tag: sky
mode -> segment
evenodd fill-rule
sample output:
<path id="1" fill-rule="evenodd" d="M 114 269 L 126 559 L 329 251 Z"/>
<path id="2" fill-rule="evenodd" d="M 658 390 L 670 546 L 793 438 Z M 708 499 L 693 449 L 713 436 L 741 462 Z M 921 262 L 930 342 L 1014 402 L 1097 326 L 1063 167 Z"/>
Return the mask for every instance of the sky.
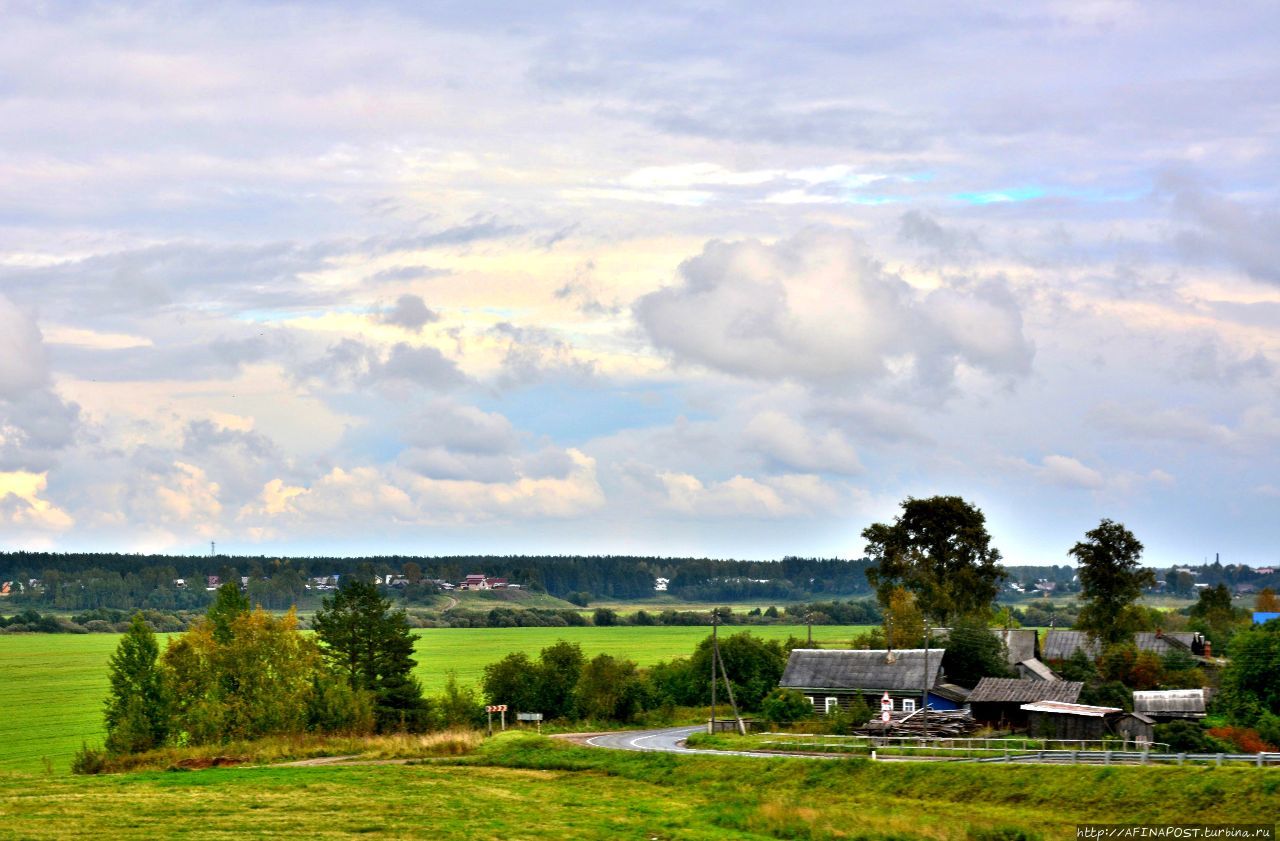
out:
<path id="1" fill-rule="evenodd" d="M 1272 3 L 1072 1 L 1015 3 L 492 3 L 0 3 L 0 535 L 0 548 L 72 550 L 286 554 L 616 553 L 753 558 L 862 556 L 866 525 L 892 518 L 906 496 L 959 495 L 980 506 L 1007 564 L 1067 563 L 1067 550 L 1103 517 L 1123 522 L 1145 543 L 1150 564 L 1280 561 L 1280 10 Z"/>

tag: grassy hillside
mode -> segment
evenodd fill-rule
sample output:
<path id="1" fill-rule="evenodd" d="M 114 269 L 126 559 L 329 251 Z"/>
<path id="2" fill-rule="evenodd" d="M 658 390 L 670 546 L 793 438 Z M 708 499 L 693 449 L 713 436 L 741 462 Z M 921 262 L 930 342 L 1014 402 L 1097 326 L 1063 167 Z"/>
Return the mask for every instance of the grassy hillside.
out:
<path id="1" fill-rule="evenodd" d="M 1280 771 L 1229 769 L 1022 767 L 688 757 L 606 751 L 574 747 L 528 736 L 496 738 L 476 757 L 406 766 L 236 768 L 89 778 L 0 775 L 0 836 L 38 839 L 76 837 L 139 838 L 346 837 L 352 835 L 454 839 L 767 839 L 929 839 L 967 841 L 1019 838 L 1073 839 L 1077 823 L 1091 821 L 1171 822 L 1271 822 L 1280 788 Z"/>
<path id="2" fill-rule="evenodd" d="M 102 740 L 101 713 L 107 687 L 107 661 L 120 635 L 93 634 L 85 635 L 0 635 L 0 723 L 0 769 L 38 770 L 47 756 L 58 773 L 67 770 L 71 756 L 83 741 L 98 742 Z M 588 657 L 602 652 L 627 657 L 645 665 L 689 654 L 710 629 L 697 627 L 570 627 L 562 628 L 418 629 L 417 674 L 428 694 L 441 691 L 449 671 L 454 671 L 463 684 L 478 684 L 484 666 L 516 650 L 536 655 L 540 649 L 562 639 L 580 643 Z M 814 627 L 815 640 L 834 645 L 844 644 L 863 629 L 844 626 Z M 781 639 L 806 633 L 803 627 L 771 626 L 750 629 L 761 637 Z"/>

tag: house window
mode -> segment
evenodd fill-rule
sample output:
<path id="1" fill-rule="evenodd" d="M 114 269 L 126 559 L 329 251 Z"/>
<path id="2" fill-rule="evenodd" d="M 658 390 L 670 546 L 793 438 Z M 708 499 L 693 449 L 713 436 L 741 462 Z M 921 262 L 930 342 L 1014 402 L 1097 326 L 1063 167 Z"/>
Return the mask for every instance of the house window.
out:
<path id="1" fill-rule="evenodd" d="M 909 713 L 915 712 L 916 708 L 916 703 L 914 699 L 903 699 L 902 704 L 902 712 Z"/>
<path id="2" fill-rule="evenodd" d="M 838 698 L 829 696 L 825 698 L 825 713 L 830 714 L 838 709 Z"/>

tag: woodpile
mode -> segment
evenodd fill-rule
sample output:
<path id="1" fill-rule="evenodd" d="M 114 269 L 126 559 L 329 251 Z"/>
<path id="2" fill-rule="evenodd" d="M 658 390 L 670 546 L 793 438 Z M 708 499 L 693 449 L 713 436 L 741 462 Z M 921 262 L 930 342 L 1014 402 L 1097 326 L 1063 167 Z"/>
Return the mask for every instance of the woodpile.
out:
<path id="1" fill-rule="evenodd" d="M 888 723 L 874 719 L 858 730 L 859 735 L 867 735 L 893 737 L 954 738 L 963 737 L 971 734 L 979 728 L 979 724 L 965 710 L 947 711 L 930 711 L 926 715 L 921 711 L 908 714 L 894 714 Z"/>

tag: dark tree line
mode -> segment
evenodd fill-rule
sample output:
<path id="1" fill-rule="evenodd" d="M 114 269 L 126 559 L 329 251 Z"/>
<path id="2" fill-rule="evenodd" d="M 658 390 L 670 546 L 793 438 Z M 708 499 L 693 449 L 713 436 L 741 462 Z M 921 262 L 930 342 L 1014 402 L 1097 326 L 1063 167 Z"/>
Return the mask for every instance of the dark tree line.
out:
<path id="1" fill-rule="evenodd" d="M 475 556 L 425 557 L 409 556 L 272 558 L 263 556 L 195 556 L 82 553 L 0 552 L 0 581 L 40 581 L 39 588 L 20 594 L 19 601 L 67 610 L 118 609 L 188 610 L 205 608 L 212 599 L 205 587 L 208 576 L 219 576 L 223 582 L 248 577 L 247 590 L 252 603 L 280 610 L 304 598 L 309 577 L 334 575 L 368 577 L 412 570 L 416 589 L 430 589 L 431 580 L 455 582 L 476 571 L 561 598 L 576 595 L 588 599 L 636 599 L 654 596 L 656 579 L 669 579 L 668 594 L 691 601 L 730 601 L 748 599 L 788 600 L 868 593 L 865 561 L 789 558 L 774 562 L 626 556 Z M 183 578 L 185 587 L 174 584 Z"/>

